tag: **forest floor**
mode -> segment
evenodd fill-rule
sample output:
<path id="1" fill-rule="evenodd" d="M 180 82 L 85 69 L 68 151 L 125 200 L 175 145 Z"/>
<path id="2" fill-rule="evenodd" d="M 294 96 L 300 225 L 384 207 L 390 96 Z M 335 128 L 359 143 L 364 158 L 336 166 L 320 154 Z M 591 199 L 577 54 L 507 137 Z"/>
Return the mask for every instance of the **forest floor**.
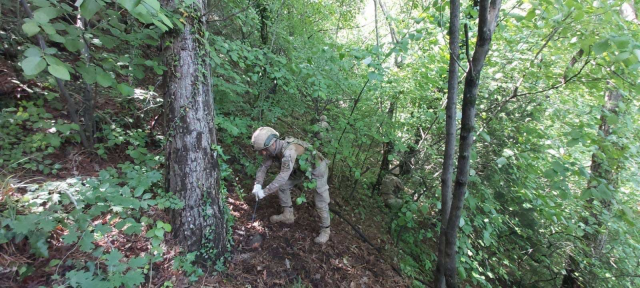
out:
<path id="1" fill-rule="evenodd" d="M 237 220 L 234 228 L 235 254 L 226 274 L 221 275 L 223 283 L 235 283 L 229 286 L 244 287 L 248 284 L 259 287 L 291 286 L 296 283 L 304 283 L 316 287 L 390 287 L 407 286 L 407 281 L 398 275 L 390 263 L 373 248 L 364 242 L 345 221 L 336 217 L 332 217 L 331 238 L 325 245 L 316 244 L 313 240 L 318 234 L 318 224 L 315 210 L 312 205 L 298 205 L 295 212 L 296 220 L 294 224 L 269 223 L 268 216 L 280 213 L 278 197 L 272 196 L 262 199 L 257 207 L 255 221 L 251 222 L 255 200 L 247 200 L 245 204 L 234 197 L 229 198 L 230 207 Z M 368 221 L 359 229 L 369 232 L 367 238 L 375 245 L 384 246 L 387 241 L 380 230 L 384 226 L 374 221 Z M 264 240 L 258 248 L 252 248 L 254 235 L 261 235 Z M 220 283 L 220 279 L 212 279 L 214 283 Z"/>
<path id="2" fill-rule="evenodd" d="M 163 260 L 154 263 L 152 277 L 147 276 L 146 282 L 152 281 L 150 287 L 164 287 L 165 282 L 171 282 L 176 287 L 398 287 L 408 286 L 408 280 L 394 271 L 396 264 L 389 260 L 389 252 L 381 254 L 362 240 L 349 224 L 332 214 L 331 239 L 322 246 L 313 242 L 318 232 L 317 215 L 312 205 L 308 203 L 295 206 L 295 224 L 270 223 L 268 216 L 281 213 L 277 196 L 266 197 L 258 203 L 254 221 L 251 222 L 256 201 L 251 195 L 246 195 L 243 202 L 237 193 L 230 193 L 228 203 L 232 214 L 236 218 L 233 228 L 233 249 L 231 259 L 227 264 L 227 271 L 216 273 L 213 267 L 203 267 L 205 275 L 191 284 L 183 273 L 173 269 L 173 258 L 179 254 L 180 248 L 169 236 L 165 242 L 166 246 Z M 50 265 L 52 259 L 90 261 L 98 259 L 89 253 L 82 252 L 71 245 L 65 245 L 61 239 L 65 232 L 61 227 L 50 236 L 50 255 L 48 259 L 35 257 L 29 253 L 28 241 L 0 244 L 0 267 L 14 267 L 18 264 L 27 264 L 34 267 L 34 273 L 20 281 L 8 271 L 0 271 L 0 287 L 48 287 L 55 283 L 54 274 L 62 275 L 72 267 Z M 126 235 L 115 228 L 113 233 L 93 243 L 99 248 L 103 247 L 107 252 L 116 247 L 129 259 L 149 251 L 149 240 L 142 235 Z M 349 221 L 358 227 L 372 244 L 378 247 L 392 246 L 385 231 L 385 226 L 376 221 L 365 221 L 357 214 L 351 214 Z M 82 159 L 67 162 L 75 166 L 50 179 L 41 178 L 42 182 L 63 180 L 63 175 L 73 176 L 79 170 L 89 177 L 96 176 L 98 168 L 104 168 L 115 165 L 105 161 L 91 161 L 87 156 L 74 156 Z M 152 209 L 145 213 L 150 218 L 169 222 L 167 211 Z M 109 214 L 93 219 L 94 223 L 108 224 Z M 16 196 L 26 193 L 26 189 L 18 189 L 10 192 Z M 257 234 L 263 240 L 257 245 L 253 245 Z M 300 193 L 294 188 L 293 195 Z"/>

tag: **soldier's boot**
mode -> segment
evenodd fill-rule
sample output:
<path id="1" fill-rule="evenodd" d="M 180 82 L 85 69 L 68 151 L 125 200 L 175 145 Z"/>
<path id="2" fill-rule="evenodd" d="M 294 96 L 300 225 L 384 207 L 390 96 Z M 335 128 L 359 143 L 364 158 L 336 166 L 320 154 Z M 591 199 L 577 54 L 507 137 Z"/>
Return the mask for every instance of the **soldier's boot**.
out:
<path id="1" fill-rule="evenodd" d="M 288 224 L 290 224 L 294 223 L 295 217 L 294 218 L 293 208 L 291 207 L 285 207 L 283 213 L 278 215 L 274 215 L 270 217 L 270 221 L 274 223 L 281 222 Z"/>
<path id="2" fill-rule="evenodd" d="M 318 244 L 324 244 L 329 240 L 330 236 L 330 227 L 325 227 L 320 230 L 320 232 L 319 236 L 314 239 L 314 242 Z"/>

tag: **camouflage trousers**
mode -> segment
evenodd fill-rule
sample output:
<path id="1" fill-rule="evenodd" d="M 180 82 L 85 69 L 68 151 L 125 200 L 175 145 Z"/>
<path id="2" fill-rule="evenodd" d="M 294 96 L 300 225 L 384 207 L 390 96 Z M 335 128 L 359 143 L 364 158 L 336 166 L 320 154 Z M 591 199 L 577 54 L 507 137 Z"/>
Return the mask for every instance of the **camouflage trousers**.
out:
<path id="1" fill-rule="evenodd" d="M 328 161 L 324 160 L 312 171 L 312 178 L 315 179 L 317 184 L 314 198 L 316 210 L 320 218 L 320 227 L 330 227 L 329 204 L 330 200 L 329 189 L 327 182 L 328 178 Z M 286 207 L 292 207 L 292 201 L 290 193 L 291 188 L 304 181 L 304 176 L 292 179 L 291 178 L 278 188 L 278 194 L 281 206 Z"/>

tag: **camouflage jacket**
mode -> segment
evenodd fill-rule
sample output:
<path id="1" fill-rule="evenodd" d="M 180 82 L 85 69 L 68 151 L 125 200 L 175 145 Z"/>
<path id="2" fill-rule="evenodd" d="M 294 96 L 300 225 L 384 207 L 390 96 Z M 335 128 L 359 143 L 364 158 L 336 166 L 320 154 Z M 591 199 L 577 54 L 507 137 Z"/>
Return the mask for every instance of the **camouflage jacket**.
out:
<path id="1" fill-rule="evenodd" d="M 300 155 L 304 154 L 307 149 L 310 145 L 303 141 L 290 137 L 288 137 L 283 140 L 277 139 L 275 143 L 275 154 L 269 153 L 264 156 L 261 167 L 257 171 L 255 184 L 263 185 L 267 170 L 275 162 L 280 162 L 280 172 L 272 182 L 264 189 L 265 195 L 273 193 L 283 184 L 289 179 L 292 173 L 297 174 L 304 171 L 299 171 L 299 166 L 296 160 Z M 318 156 L 324 159 L 321 155 Z"/>

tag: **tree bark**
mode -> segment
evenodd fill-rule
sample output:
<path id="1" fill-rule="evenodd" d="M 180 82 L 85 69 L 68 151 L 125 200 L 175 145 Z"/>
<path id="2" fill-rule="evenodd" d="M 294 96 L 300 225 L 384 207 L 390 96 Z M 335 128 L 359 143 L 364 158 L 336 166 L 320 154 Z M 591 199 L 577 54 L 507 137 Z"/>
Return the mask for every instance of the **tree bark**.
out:
<path id="1" fill-rule="evenodd" d="M 166 50 L 165 64 L 169 69 L 165 79 L 167 90 L 164 100 L 168 126 L 166 150 L 166 190 L 175 193 L 184 203 L 184 209 L 170 211 L 174 238 L 189 252 L 200 251 L 199 258 L 205 261 L 214 261 L 227 251 L 227 230 L 220 188 L 220 179 L 217 153 L 213 148 L 217 143 L 214 122 L 214 104 L 211 88 L 210 67 L 203 41 L 206 25 L 204 18 L 196 15 L 188 18 L 182 30 L 174 32 Z M 198 0 L 192 4 L 200 14 L 204 11 L 204 0 Z M 168 0 L 165 5 L 173 8 L 178 1 Z"/>
<path id="2" fill-rule="evenodd" d="M 445 147 L 441 180 L 441 209 L 440 213 L 441 221 L 440 233 L 438 243 L 438 259 L 434 277 L 436 287 L 446 287 L 444 274 L 445 256 L 446 229 L 450 211 L 451 203 L 451 191 L 453 167 L 453 161 L 455 149 L 456 123 L 456 112 L 458 85 L 458 66 L 459 52 L 460 0 L 452 0 L 450 3 L 449 45 L 450 53 L 448 77 L 448 88 L 446 109 L 445 140 Z"/>
<path id="3" fill-rule="evenodd" d="M 91 85 L 85 81 L 83 94 L 82 98 L 83 102 L 82 114 L 84 119 L 84 129 L 87 142 L 90 147 L 93 147 L 95 142 L 96 126 L 94 113 L 95 107 L 94 94 Z M 83 41 L 82 53 L 85 58 L 86 66 L 89 67 L 91 60 L 91 56 L 88 43 L 85 37 L 85 33 L 88 23 L 85 18 L 78 15 L 76 25 L 78 27 L 82 30 L 81 36 Z"/>
<path id="4" fill-rule="evenodd" d="M 610 151 L 607 151 L 606 144 L 599 145 L 598 149 L 604 156 L 604 158 L 597 153 L 592 153 L 591 174 L 591 178 L 588 184 L 588 188 L 596 189 L 601 181 L 614 187 L 617 169 L 617 160 L 609 156 Z M 606 91 L 605 96 L 605 104 L 603 108 L 606 112 L 600 116 L 601 123 L 598 128 L 604 143 L 611 134 L 611 125 L 607 120 L 607 114 L 618 115 L 618 105 L 623 95 L 617 90 L 611 89 Z M 599 233 L 591 237 L 590 241 L 592 245 L 592 249 L 597 256 L 600 256 L 602 250 L 606 242 L 606 233 Z M 591 209 L 597 226 L 607 226 L 603 222 L 599 214 Z M 604 210 L 609 211 L 611 206 L 611 199 L 599 199 Z M 594 198 L 588 200 L 589 204 L 593 204 Z"/>
<path id="5" fill-rule="evenodd" d="M 390 140 L 383 143 L 383 151 L 381 163 L 378 176 L 372 190 L 372 194 L 379 190 L 383 179 L 389 171 L 390 167 L 389 155 L 393 154 L 394 146 L 393 140 L 389 139 Z M 395 111 L 396 102 L 394 101 L 390 103 L 387 113 L 388 120 L 391 122 Z"/>
<path id="6" fill-rule="evenodd" d="M 617 169 L 616 159 L 608 157 L 607 151 L 605 151 L 607 143 L 598 145 L 599 152 L 592 153 L 592 160 L 590 168 L 591 175 L 588 181 L 586 189 L 596 189 L 602 181 L 604 184 L 611 184 L 615 182 L 615 177 Z M 605 102 L 603 109 L 604 113 L 600 116 L 599 135 L 602 135 L 602 141 L 606 142 L 611 133 L 611 126 L 607 120 L 607 114 L 618 115 L 617 107 L 623 95 L 618 90 L 610 89 L 605 92 Z M 562 282 L 561 287 L 581 287 L 578 277 L 573 273 L 579 269 L 579 264 L 573 255 L 569 254 L 568 258 L 565 261 L 565 272 Z M 607 237 L 606 228 L 604 233 L 585 233 L 582 238 L 590 247 L 594 254 L 593 257 L 598 257 L 602 256 L 602 251 L 606 243 Z M 589 211 L 591 216 L 595 221 L 594 225 L 598 227 L 607 226 L 602 220 L 599 212 L 595 210 L 593 205 L 595 200 L 592 196 L 591 198 L 587 199 L 585 209 Z M 603 209 L 610 211 L 611 204 L 611 200 L 607 199 L 599 199 Z M 583 219 L 584 224 L 588 222 L 588 219 Z M 601 152 L 605 157 L 598 156 Z"/>
<path id="7" fill-rule="evenodd" d="M 423 138 L 422 139 L 422 135 L 419 125 L 414 132 L 414 139 L 412 145 L 410 145 L 408 149 L 404 154 L 399 164 L 400 175 L 405 176 L 410 174 L 413 168 L 413 160 L 418 153 L 418 147 Z"/>
<path id="8" fill-rule="evenodd" d="M 390 32 L 390 36 L 392 40 L 392 43 L 397 44 L 398 42 L 397 36 L 394 28 L 392 23 L 390 19 L 391 16 L 387 10 L 382 0 L 378 0 L 378 3 L 381 9 L 389 27 Z M 396 53 L 394 58 L 394 62 L 395 66 L 399 68 L 403 65 L 402 61 L 402 57 L 398 54 Z"/>
<path id="9" fill-rule="evenodd" d="M 458 228 L 468 182 L 470 162 L 470 154 L 473 142 L 473 132 L 475 124 L 475 107 L 479 84 L 480 76 L 486 57 L 490 49 L 491 39 L 496 27 L 502 0 L 482 0 L 479 6 L 479 15 L 478 34 L 473 57 L 466 75 L 463 95 L 461 127 L 458 160 L 455 185 L 453 191 L 451 206 L 445 234 L 445 278 L 447 287 L 457 287 L 456 250 Z"/>
<path id="10" fill-rule="evenodd" d="M 262 43 L 264 47 L 266 47 L 268 43 L 268 29 L 269 13 L 268 8 L 263 1 L 257 1 L 256 4 L 259 16 L 260 16 L 260 33 L 261 43 Z"/>

